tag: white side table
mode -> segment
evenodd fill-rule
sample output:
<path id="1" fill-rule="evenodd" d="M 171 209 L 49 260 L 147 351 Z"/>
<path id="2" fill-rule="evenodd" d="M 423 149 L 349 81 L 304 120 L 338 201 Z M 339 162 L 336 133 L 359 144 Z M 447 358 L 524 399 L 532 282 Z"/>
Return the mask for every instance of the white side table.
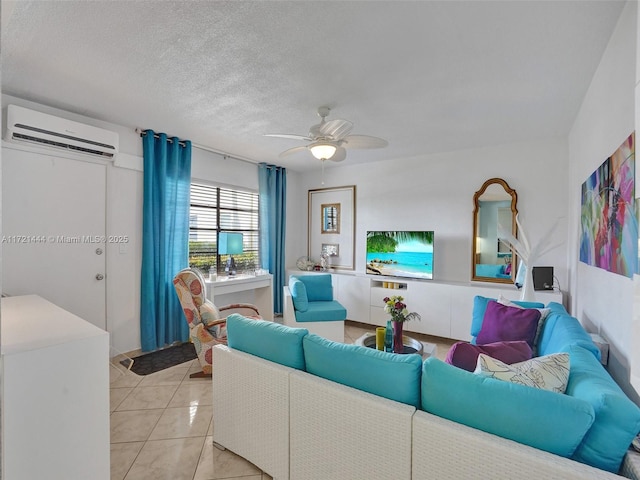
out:
<path id="1" fill-rule="evenodd" d="M 273 320 L 273 301 L 272 278 L 272 274 L 255 275 L 244 275 L 241 274 L 233 276 L 218 276 L 215 281 L 205 280 L 207 291 L 207 296 L 210 301 L 220 306 L 226 302 L 216 301 L 215 297 L 225 295 L 247 292 L 253 292 L 253 299 L 250 303 L 254 303 L 257 307 L 263 319 L 268 320 Z"/>
<path id="2" fill-rule="evenodd" d="M 435 356 L 437 351 L 437 345 L 425 342 L 422 342 L 406 335 L 402 336 L 409 338 L 413 341 L 421 344 L 423 348 L 422 354 L 423 360 L 431 356 Z M 367 332 L 357 339 L 354 344 L 361 346 L 371 346 L 371 340 L 373 337 L 374 348 L 375 346 L 375 333 Z"/>

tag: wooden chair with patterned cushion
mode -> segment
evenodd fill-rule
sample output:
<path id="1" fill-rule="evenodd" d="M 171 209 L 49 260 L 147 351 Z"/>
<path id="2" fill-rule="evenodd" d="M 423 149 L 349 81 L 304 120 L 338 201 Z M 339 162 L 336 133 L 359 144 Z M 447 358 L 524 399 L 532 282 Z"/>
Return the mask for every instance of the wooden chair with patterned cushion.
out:
<path id="1" fill-rule="evenodd" d="M 211 377 L 212 371 L 212 347 L 217 344 L 227 344 L 226 323 L 226 317 L 232 313 L 238 313 L 251 318 L 261 318 L 257 306 L 250 304 L 232 304 L 217 308 L 207 297 L 205 279 L 197 269 L 188 268 L 182 270 L 174 276 L 173 283 L 190 330 L 190 340 L 194 345 L 203 371 L 191 374 L 191 377 Z"/>

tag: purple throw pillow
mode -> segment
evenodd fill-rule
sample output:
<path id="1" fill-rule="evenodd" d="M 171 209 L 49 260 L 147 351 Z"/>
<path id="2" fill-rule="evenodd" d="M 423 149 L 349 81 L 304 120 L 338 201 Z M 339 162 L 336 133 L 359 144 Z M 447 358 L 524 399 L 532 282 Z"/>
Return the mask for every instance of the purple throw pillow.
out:
<path id="1" fill-rule="evenodd" d="M 481 352 L 504 363 L 509 364 L 517 363 L 531 359 L 533 355 L 532 349 L 526 341 L 512 341 L 510 342 L 499 342 L 482 345 L 473 345 L 467 342 L 457 342 L 450 348 L 445 359 L 445 362 L 462 369 L 472 372 L 476 369 L 477 359 Z"/>
<path id="2" fill-rule="evenodd" d="M 533 348 L 534 341 L 541 314 L 537 309 L 524 309 L 506 306 L 494 301 L 489 301 L 485 313 L 481 329 L 476 338 L 476 344 L 481 345 L 502 341 L 513 341 L 524 340 Z"/>

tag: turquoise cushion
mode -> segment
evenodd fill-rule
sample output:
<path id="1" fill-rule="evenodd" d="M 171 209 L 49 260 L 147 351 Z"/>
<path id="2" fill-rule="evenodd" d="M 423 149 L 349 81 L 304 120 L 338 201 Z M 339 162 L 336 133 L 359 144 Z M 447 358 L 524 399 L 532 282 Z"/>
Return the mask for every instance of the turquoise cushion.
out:
<path id="1" fill-rule="evenodd" d="M 557 308 L 552 308 L 545 322 L 538 340 L 538 352 L 540 356 L 561 352 L 567 352 L 569 347 L 573 345 L 578 345 L 590 351 L 599 362 L 601 356 L 601 352 L 593 342 L 590 336 L 584 329 L 577 319 L 569 315 L 562 306 L 562 311 Z"/>
<path id="2" fill-rule="evenodd" d="M 314 302 L 310 302 L 307 311 L 296 311 L 295 313 L 297 322 L 333 321 L 345 320 L 347 315 L 346 309 L 337 301 L 318 301 Z"/>
<path id="3" fill-rule="evenodd" d="M 420 381 L 422 362 L 421 358 L 418 354 L 402 355 L 388 353 L 365 347 L 334 342 L 314 334 L 309 334 L 303 339 L 304 353 L 307 372 L 327 379 L 348 386 L 396 401 L 418 407 L 420 403 Z"/>
<path id="4" fill-rule="evenodd" d="M 465 371 L 431 357 L 424 362 L 422 378 L 422 409 L 438 416 L 490 433 L 565 457 L 571 457 L 595 419 L 593 409 L 586 401 L 557 393 L 499 380 Z"/>
<path id="5" fill-rule="evenodd" d="M 496 301 L 496 298 L 491 298 L 480 296 L 475 296 L 472 317 L 471 335 L 473 338 L 471 343 L 475 343 L 475 338 L 481 330 L 485 312 L 489 301 Z M 534 302 L 514 301 L 512 302 L 526 308 L 544 308 L 544 303 Z"/>
<path id="6" fill-rule="evenodd" d="M 551 310 L 551 312 L 558 313 L 568 314 L 567 310 L 565 308 L 562 304 L 555 302 L 549 302 L 545 308 L 547 308 Z"/>
<path id="7" fill-rule="evenodd" d="M 305 370 L 305 362 L 302 344 L 302 340 L 308 333 L 308 329 L 288 327 L 274 322 L 250 319 L 238 314 L 232 314 L 227 317 L 227 325 L 228 347 L 235 349 L 260 357 L 267 360 L 300 370 Z"/>
<path id="8" fill-rule="evenodd" d="M 289 288 L 294 306 L 294 310 L 302 312 L 306 312 L 309 306 L 309 304 L 305 284 L 295 277 L 291 277 L 289 283 Z"/>
<path id="9" fill-rule="evenodd" d="M 314 274 L 310 275 L 301 275 L 296 278 L 303 282 L 306 288 L 307 295 L 309 302 L 320 301 L 329 301 L 333 300 L 333 294 L 331 274 Z"/>
<path id="10" fill-rule="evenodd" d="M 591 352 L 579 346 L 571 346 L 567 349 L 570 356 L 570 374 L 566 394 L 589 403 L 593 407 L 595 414 L 595 422 L 574 454 L 573 459 L 617 474 L 626 451 L 635 435 L 640 431 L 640 409 L 622 391 Z"/>

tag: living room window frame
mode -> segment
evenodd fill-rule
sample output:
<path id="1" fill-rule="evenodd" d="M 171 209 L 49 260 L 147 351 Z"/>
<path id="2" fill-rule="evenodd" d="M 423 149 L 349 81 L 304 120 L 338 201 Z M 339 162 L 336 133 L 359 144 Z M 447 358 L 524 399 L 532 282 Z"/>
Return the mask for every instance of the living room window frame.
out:
<path id="1" fill-rule="evenodd" d="M 205 275 L 209 272 L 209 264 L 205 261 L 195 262 L 192 247 L 192 234 L 209 234 L 209 240 L 203 240 L 214 244 L 211 249 L 203 252 L 202 258 L 214 257 L 215 261 L 213 265 L 217 274 L 224 274 L 224 267 L 228 255 L 218 255 L 218 239 L 221 232 L 243 233 L 243 244 L 245 251 L 241 254 L 234 255 L 239 271 L 252 271 L 260 267 L 259 193 L 255 190 L 236 186 L 218 184 L 204 180 L 192 179 L 190 185 L 189 232 L 189 266 L 200 269 Z M 192 226 L 198 215 L 194 210 L 198 211 L 203 209 L 215 211 L 214 218 L 210 217 L 202 226 Z M 209 190 L 211 201 L 194 200 L 194 186 L 203 195 Z M 241 199 L 234 207 L 230 205 L 234 199 Z"/>

